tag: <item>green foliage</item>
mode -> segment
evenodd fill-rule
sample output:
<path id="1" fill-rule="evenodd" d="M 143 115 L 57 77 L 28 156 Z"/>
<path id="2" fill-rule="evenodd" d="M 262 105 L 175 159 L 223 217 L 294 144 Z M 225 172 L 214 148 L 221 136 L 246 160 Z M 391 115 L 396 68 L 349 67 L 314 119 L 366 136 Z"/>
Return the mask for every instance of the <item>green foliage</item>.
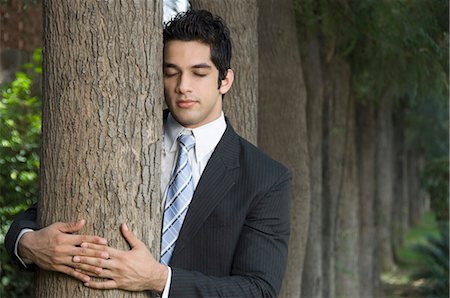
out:
<path id="1" fill-rule="evenodd" d="M 428 243 L 415 246 L 415 250 L 421 257 L 422 261 L 422 265 L 420 269 L 413 274 L 413 279 L 418 280 L 422 283 L 420 288 L 423 295 L 427 297 L 449 297 L 449 243 L 448 224 L 440 226 L 440 233 L 439 237 L 434 237 L 432 236 L 428 237 Z"/>
<path id="2" fill-rule="evenodd" d="M 22 71 L 17 73 L 14 81 L 1 87 L 0 110 L 0 222 L 2 223 L 0 231 L 1 272 L 0 297 L 31 295 L 30 288 L 31 276 L 15 270 L 9 262 L 4 246 L 4 236 L 15 215 L 25 210 L 31 203 L 37 199 L 38 187 L 39 154 L 41 126 L 41 105 L 40 94 L 34 90 L 38 88 L 33 84 L 41 74 L 41 52 L 38 48 L 34 53 L 32 62 L 24 65 Z"/>
<path id="3" fill-rule="evenodd" d="M 383 96 L 388 95 L 395 99 L 407 95 L 412 101 L 419 100 L 432 96 L 446 99 L 448 92 L 448 44 L 449 40 L 448 23 L 448 17 L 449 5 L 447 0 L 438 0 L 428 1 L 416 0 L 408 1 L 386 0 L 382 1 L 378 0 L 296 0 L 296 10 L 298 26 L 301 35 L 306 36 L 306 31 L 321 35 L 326 47 L 325 59 L 329 60 L 333 55 L 337 55 L 349 62 L 352 70 L 353 86 L 356 94 L 360 100 L 376 100 Z"/>

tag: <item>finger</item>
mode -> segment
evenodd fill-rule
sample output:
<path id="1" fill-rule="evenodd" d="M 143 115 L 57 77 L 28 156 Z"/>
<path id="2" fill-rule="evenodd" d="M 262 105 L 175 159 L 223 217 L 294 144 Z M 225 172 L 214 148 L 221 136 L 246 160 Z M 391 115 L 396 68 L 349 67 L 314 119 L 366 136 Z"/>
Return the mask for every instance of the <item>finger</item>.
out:
<path id="1" fill-rule="evenodd" d="M 58 224 L 58 228 L 61 232 L 66 233 L 74 233 L 79 231 L 85 225 L 86 221 L 83 219 L 80 220 L 76 222 L 64 223 L 60 223 Z"/>
<path id="2" fill-rule="evenodd" d="M 118 250 L 108 246 L 95 244 L 93 243 L 92 243 L 85 242 L 81 243 L 80 247 L 84 249 L 88 249 L 92 251 L 103 252 L 107 253 L 109 258 L 113 258 L 112 257 L 117 255 Z M 102 255 L 101 258 L 103 258 Z"/>
<path id="3" fill-rule="evenodd" d="M 74 269 L 78 272 L 91 277 L 102 278 L 107 278 L 112 279 L 113 274 L 112 273 L 110 270 L 104 269 L 102 270 L 100 274 L 98 274 L 91 272 L 87 271 L 77 268 L 78 269 Z"/>
<path id="4" fill-rule="evenodd" d="M 107 246 L 107 240 L 103 238 L 98 236 L 80 235 L 67 235 L 68 239 L 67 238 L 67 243 L 74 245 L 81 245 L 83 242 L 92 243 L 105 246 L 106 244 Z"/>
<path id="5" fill-rule="evenodd" d="M 117 287 L 117 283 L 113 280 L 103 281 L 99 281 L 101 282 L 91 280 L 91 281 L 85 283 L 84 285 L 87 287 L 93 288 L 96 289 L 116 289 Z"/>
<path id="6" fill-rule="evenodd" d="M 128 229 L 127 225 L 125 224 L 126 223 L 122 224 L 122 233 L 132 249 L 140 246 L 142 243 L 135 235 L 132 231 Z"/>
<path id="7" fill-rule="evenodd" d="M 77 271 L 73 268 L 67 266 L 61 265 L 60 266 L 56 266 L 55 269 L 60 272 L 61 272 L 73 277 L 86 283 L 86 282 L 90 282 L 90 277 L 82 272 Z"/>
<path id="8" fill-rule="evenodd" d="M 74 263 L 75 268 L 76 266 L 76 271 L 79 272 L 85 272 L 87 275 L 92 276 L 99 276 L 99 274 L 101 274 L 104 269 L 100 267 L 90 265 L 82 263 Z"/>
<path id="9" fill-rule="evenodd" d="M 101 268 L 110 268 L 110 261 L 99 258 L 80 256 L 74 256 L 73 259 L 73 263 L 76 264 L 80 264 L 78 265 L 73 265 L 84 270 L 88 267 L 83 267 L 83 265 L 88 265 Z"/>
<path id="10" fill-rule="evenodd" d="M 108 259 L 109 257 L 108 248 L 107 246 L 99 245 L 95 245 L 95 247 L 94 248 L 90 248 L 88 247 L 88 243 L 83 243 L 78 247 L 72 247 L 71 255 L 74 256 L 84 256 L 100 258 L 104 259 Z"/>

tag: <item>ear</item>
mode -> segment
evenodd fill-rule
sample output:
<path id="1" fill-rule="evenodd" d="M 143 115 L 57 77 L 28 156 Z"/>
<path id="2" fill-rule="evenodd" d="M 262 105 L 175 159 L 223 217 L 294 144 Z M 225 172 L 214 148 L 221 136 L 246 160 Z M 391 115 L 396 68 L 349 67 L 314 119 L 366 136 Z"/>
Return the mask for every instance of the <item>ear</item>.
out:
<path id="1" fill-rule="evenodd" d="M 234 73 L 232 69 L 228 69 L 225 78 L 221 81 L 221 85 L 219 89 L 220 94 L 222 94 L 222 95 L 228 92 L 231 87 L 234 80 Z"/>

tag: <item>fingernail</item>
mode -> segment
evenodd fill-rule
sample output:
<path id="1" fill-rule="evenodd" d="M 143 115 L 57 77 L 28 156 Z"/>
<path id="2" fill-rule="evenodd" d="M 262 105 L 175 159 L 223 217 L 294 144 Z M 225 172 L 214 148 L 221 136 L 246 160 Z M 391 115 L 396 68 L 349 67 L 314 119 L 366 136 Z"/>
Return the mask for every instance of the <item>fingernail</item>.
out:
<path id="1" fill-rule="evenodd" d="M 100 244 L 102 244 L 106 245 L 107 244 L 107 240 L 102 238 L 99 240 Z"/>
<path id="2" fill-rule="evenodd" d="M 88 277 L 84 278 L 83 281 L 87 284 L 90 280 L 90 278 Z"/>
<path id="3" fill-rule="evenodd" d="M 106 259 L 110 258 L 109 257 L 108 253 L 104 252 L 102 252 L 101 255 L 102 258 Z"/>
<path id="4" fill-rule="evenodd" d="M 128 228 L 125 222 L 123 225 L 123 227 L 124 231 L 128 231 Z"/>
<path id="5" fill-rule="evenodd" d="M 73 258 L 73 262 L 78 262 L 76 263 L 80 262 L 80 257 L 78 256 L 74 256 Z"/>
<path id="6" fill-rule="evenodd" d="M 80 246 L 80 247 L 85 248 L 89 247 L 88 246 L 88 243 L 84 243 L 84 241 Z"/>
<path id="7" fill-rule="evenodd" d="M 87 287 L 89 287 L 89 283 L 88 284 L 87 282 L 83 284 Z"/>

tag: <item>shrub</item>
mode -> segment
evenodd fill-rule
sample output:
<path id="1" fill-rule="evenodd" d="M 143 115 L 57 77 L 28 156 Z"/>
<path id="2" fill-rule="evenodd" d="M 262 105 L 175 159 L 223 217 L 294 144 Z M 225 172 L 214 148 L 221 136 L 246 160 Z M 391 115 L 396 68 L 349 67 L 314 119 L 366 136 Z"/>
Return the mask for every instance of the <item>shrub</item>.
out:
<path id="1" fill-rule="evenodd" d="M 34 52 L 32 62 L 25 64 L 22 71 L 16 73 L 14 81 L 1 86 L 0 111 L 0 220 L 1 224 L 0 231 L 0 260 L 1 270 L 0 297 L 32 296 L 32 274 L 18 271 L 11 264 L 5 250 L 4 243 L 5 234 L 11 223 L 14 216 L 26 209 L 31 203 L 37 199 L 38 191 L 38 184 L 39 156 L 41 125 L 41 103 L 38 83 L 41 73 L 41 53 L 40 48 Z"/>
<path id="2" fill-rule="evenodd" d="M 448 223 L 444 224 L 441 224 L 439 237 L 433 236 L 427 237 L 428 243 L 415 246 L 414 249 L 421 257 L 422 261 L 422 265 L 413 275 L 413 279 L 421 283 L 420 289 L 423 295 L 427 297 L 449 297 L 449 244 Z"/>

